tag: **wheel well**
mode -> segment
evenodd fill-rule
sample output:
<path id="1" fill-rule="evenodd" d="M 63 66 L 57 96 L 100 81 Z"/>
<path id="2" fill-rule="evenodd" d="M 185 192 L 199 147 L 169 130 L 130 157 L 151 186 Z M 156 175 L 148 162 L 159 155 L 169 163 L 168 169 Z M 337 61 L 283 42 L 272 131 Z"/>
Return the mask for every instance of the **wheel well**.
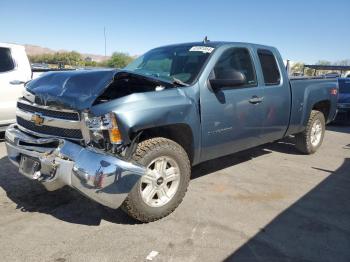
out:
<path id="1" fill-rule="evenodd" d="M 173 124 L 171 125 L 163 126 L 146 129 L 142 130 L 142 133 L 138 141 L 143 141 L 150 138 L 158 137 L 162 137 L 167 138 L 174 141 L 183 147 L 187 154 L 191 163 L 192 163 L 194 155 L 194 151 L 193 136 L 191 128 L 185 124 Z"/>
<path id="2" fill-rule="evenodd" d="M 317 110 L 323 113 L 326 121 L 327 121 L 330 109 L 330 101 L 328 100 L 323 100 L 325 101 L 321 101 L 317 103 L 313 106 L 312 110 Z"/>

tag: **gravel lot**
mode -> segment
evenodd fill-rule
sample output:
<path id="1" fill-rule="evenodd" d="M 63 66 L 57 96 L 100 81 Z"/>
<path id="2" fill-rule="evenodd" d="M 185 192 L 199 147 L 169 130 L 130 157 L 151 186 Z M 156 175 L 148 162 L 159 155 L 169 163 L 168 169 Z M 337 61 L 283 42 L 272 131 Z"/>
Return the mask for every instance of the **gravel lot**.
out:
<path id="1" fill-rule="evenodd" d="M 140 224 L 130 219 L 119 210 L 115 211 L 105 208 L 94 203 L 67 188 L 53 192 L 47 192 L 38 184 L 21 177 L 7 159 L 3 139 L 0 143 L 0 256 L 2 261 L 143 261 L 151 251 L 160 252 L 152 261 L 269 261 L 350 261 L 350 127 L 329 126 L 324 143 L 319 152 L 311 156 L 300 155 L 293 147 L 291 140 L 286 140 L 208 162 L 193 168 L 193 178 L 184 201 L 176 211 L 168 217 L 154 223 Z"/>

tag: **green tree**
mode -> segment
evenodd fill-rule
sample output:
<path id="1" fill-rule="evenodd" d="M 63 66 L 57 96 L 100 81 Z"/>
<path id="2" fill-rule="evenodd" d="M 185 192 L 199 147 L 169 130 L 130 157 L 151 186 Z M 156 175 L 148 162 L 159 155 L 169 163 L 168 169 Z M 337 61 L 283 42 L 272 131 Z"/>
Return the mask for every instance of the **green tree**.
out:
<path id="1" fill-rule="evenodd" d="M 307 67 L 304 69 L 304 75 L 307 76 L 313 76 L 315 72 L 315 70 Z"/>
<path id="2" fill-rule="evenodd" d="M 107 66 L 110 67 L 119 68 L 123 68 L 132 61 L 133 61 L 133 58 L 129 55 L 126 53 L 118 52 L 114 52 L 111 57 L 107 62 Z"/>
<path id="3" fill-rule="evenodd" d="M 303 72 L 304 64 L 305 63 L 298 62 L 294 63 L 291 67 L 291 72 L 294 73 L 301 73 Z"/>
<path id="4" fill-rule="evenodd" d="M 314 70 L 310 68 L 306 67 L 305 68 L 305 63 L 301 62 L 298 62 L 294 63 L 291 67 L 291 72 L 294 73 L 300 73 L 300 74 L 304 73 L 305 76 L 313 76 L 314 72 Z"/>
<path id="5" fill-rule="evenodd" d="M 58 62 L 62 62 L 66 65 L 75 66 L 80 65 L 84 65 L 84 61 L 81 54 L 75 51 L 71 51 L 73 52 L 57 52 L 53 54 L 43 54 L 39 55 L 31 56 L 29 58 L 32 63 L 40 63 L 57 64 Z"/>
<path id="6" fill-rule="evenodd" d="M 325 60 L 320 60 L 315 63 L 317 65 L 329 65 L 333 64 L 329 61 Z"/>
<path id="7" fill-rule="evenodd" d="M 82 65 L 80 66 L 93 67 L 99 66 L 97 62 L 95 61 L 84 61 Z"/>
<path id="8" fill-rule="evenodd" d="M 108 60 L 103 60 L 105 61 L 98 62 L 97 65 L 99 67 L 108 67 L 107 62 L 108 64 Z"/>
<path id="9" fill-rule="evenodd" d="M 334 63 L 335 65 L 346 66 L 350 66 L 350 59 L 343 59 L 345 60 L 341 60 Z"/>
<path id="10" fill-rule="evenodd" d="M 50 54 L 44 54 L 29 56 L 30 63 L 40 63 L 55 64 L 62 63 L 69 66 L 76 67 L 80 66 L 97 67 L 95 66 L 102 67 L 107 67 L 122 68 L 129 64 L 134 59 L 129 54 L 120 52 L 114 52 L 110 59 L 101 62 L 91 61 L 85 61 L 82 55 L 74 50 L 70 52 L 58 52 Z"/>

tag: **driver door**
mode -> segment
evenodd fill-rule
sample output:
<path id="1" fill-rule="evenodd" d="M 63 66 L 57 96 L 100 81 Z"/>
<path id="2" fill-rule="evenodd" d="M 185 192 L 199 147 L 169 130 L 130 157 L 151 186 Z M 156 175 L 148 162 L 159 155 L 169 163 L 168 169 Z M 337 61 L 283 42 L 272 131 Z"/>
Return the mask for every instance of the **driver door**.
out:
<path id="1" fill-rule="evenodd" d="M 201 103 L 202 143 L 201 160 L 204 161 L 246 149 L 261 144 L 261 137 L 263 121 L 262 116 L 263 91 L 258 85 L 255 69 L 250 50 L 244 47 L 231 47 L 224 51 L 219 57 L 211 71 L 209 78 L 201 87 L 200 96 Z M 244 84 L 213 88 L 210 82 L 211 79 L 220 77 L 220 72 L 231 70 L 241 72 L 245 77 L 245 82 Z"/>

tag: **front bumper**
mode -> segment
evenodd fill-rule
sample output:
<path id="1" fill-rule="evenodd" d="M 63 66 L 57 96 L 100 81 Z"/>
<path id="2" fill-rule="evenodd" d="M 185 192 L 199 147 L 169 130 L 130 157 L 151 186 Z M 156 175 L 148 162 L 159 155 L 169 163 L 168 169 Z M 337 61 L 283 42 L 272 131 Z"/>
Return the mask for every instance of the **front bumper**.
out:
<path id="1" fill-rule="evenodd" d="M 33 137 L 19 130 L 16 125 L 11 125 L 6 131 L 5 136 L 7 151 L 10 161 L 19 167 L 19 172 L 23 175 L 32 179 L 37 179 L 50 191 L 58 189 L 66 185 L 70 186 L 94 201 L 111 208 L 118 208 L 123 202 L 130 191 L 141 177 L 146 173 L 146 169 L 143 167 L 88 147 L 83 147 L 67 140 L 56 138 L 39 138 Z M 33 159 L 40 164 L 34 175 L 22 168 L 23 162 L 27 159 Z"/>

